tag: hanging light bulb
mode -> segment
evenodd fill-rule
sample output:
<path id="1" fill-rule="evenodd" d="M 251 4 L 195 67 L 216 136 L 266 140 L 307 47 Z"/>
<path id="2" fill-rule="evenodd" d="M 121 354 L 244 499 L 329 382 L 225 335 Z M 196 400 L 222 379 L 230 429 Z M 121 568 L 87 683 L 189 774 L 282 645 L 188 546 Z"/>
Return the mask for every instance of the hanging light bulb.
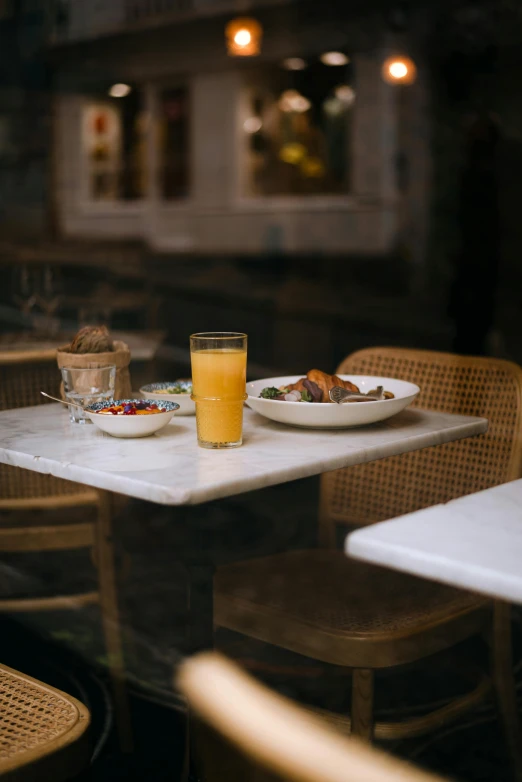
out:
<path id="1" fill-rule="evenodd" d="M 383 78 L 387 83 L 394 84 L 403 84 L 408 85 L 413 83 L 416 79 L 417 70 L 415 64 L 411 58 L 400 55 L 390 57 L 385 60 L 382 67 L 382 74 Z"/>
<path id="2" fill-rule="evenodd" d="M 296 90 L 286 90 L 281 95 L 278 102 L 278 105 L 281 111 L 286 112 L 290 112 L 303 113 L 307 111 L 311 108 L 311 102 L 306 97 L 302 95 Z"/>
<path id="3" fill-rule="evenodd" d="M 250 134 L 254 134 L 260 131 L 262 127 L 262 118 L 255 116 L 246 118 L 243 124 L 243 127 L 246 133 Z"/>
<path id="4" fill-rule="evenodd" d="M 343 66 L 348 64 L 350 60 L 348 56 L 342 52 L 336 51 L 323 52 L 320 56 L 320 60 L 324 65 L 336 67 Z"/>
<path id="5" fill-rule="evenodd" d="M 109 89 L 108 93 L 111 97 L 118 98 L 122 98 L 127 96 L 131 91 L 131 86 L 127 84 L 123 83 L 117 83 L 112 85 Z"/>
<path id="6" fill-rule="evenodd" d="M 260 53 L 262 34 L 262 28 L 259 22 L 252 18 L 244 17 L 234 19 L 229 22 L 225 28 L 227 51 L 230 56 L 254 56 Z"/>
<path id="7" fill-rule="evenodd" d="M 350 85 L 342 84 L 335 88 L 335 97 L 340 101 L 347 107 L 350 107 L 354 103 L 355 99 L 355 93 L 354 89 Z"/>
<path id="8" fill-rule="evenodd" d="M 302 58 L 298 57 L 290 57 L 283 60 L 282 65 L 283 69 L 294 71 L 298 71 L 306 69 L 307 65 L 306 61 Z"/>

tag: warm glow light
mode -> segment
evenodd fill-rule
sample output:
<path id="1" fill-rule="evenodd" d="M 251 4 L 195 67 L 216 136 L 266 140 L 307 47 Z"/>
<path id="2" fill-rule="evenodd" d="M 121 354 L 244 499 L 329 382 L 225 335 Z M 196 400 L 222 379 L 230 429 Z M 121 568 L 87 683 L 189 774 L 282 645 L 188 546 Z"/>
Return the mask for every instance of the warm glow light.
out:
<path id="1" fill-rule="evenodd" d="M 343 103 L 347 107 L 352 105 L 355 99 L 355 92 L 353 88 L 348 85 L 340 85 L 335 88 L 335 95 L 337 99 Z"/>
<path id="2" fill-rule="evenodd" d="M 296 90 L 287 90 L 282 93 L 278 103 L 279 108 L 284 112 L 292 112 L 303 113 L 309 110 L 311 106 L 310 101 Z"/>
<path id="3" fill-rule="evenodd" d="M 246 119 L 243 124 L 243 127 L 246 133 L 252 134 L 257 133 L 262 127 L 262 120 L 258 117 L 253 116 Z"/>
<path id="4" fill-rule="evenodd" d="M 299 165 L 306 155 L 307 151 L 306 147 L 302 144 L 297 142 L 290 142 L 282 146 L 279 151 L 279 158 L 284 162 L 291 165 Z"/>
<path id="5" fill-rule="evenodd" d="M 349 59 L 344 53 L 336 51 L 332 51 L 323 53 L 320 57 L 321 62 L 326 65 L 331 66 L 342 66 L 348 64 Z"/>
<path id="6" fill-rule="evenodd" d="M 229 55 L 234 56 L 253 56 L 259 54 L 262 36 L 262 28 L 257 20 L 247 17 L 233 19 L 228 23 L 225 30 L 227 47 Z"/>
<path id="7" fill-rule="evenodd" d="M 346 111 L 347 107 L 339 98 L 335 97 L 330 97 L 323 102 L 323 108 L 325 112 L 329 115 L 333 117 L 340 116 Z"/>
<path id="8" fill-rule="evenodd" d="M 121 83 L 116 83 L 111 86 L 108 93 L 111 97 L 118 98 L 122 98 L 127 96 L 131 91 L 131 86 L 127 84 Z"/>
<path id="9" fill-rule="evenodd" d="M 296 71 L 303 70 L 307 67 L 306 61 L 304 59 L 297 57 L 291 57 L 284 60 L 281 66 L 287 70 L 292 70 Z"/>
<path id="10" fill-rule="evenodd" d="M 308 178 L 322 178 L 325 174 L 325 167 L 321 159 L 317 157 L 311 156 L 310 157 L 306 157 L 301 161 L 300 166 L 301 173 Z"/>
<path id="11" fill-rule="evenodd" d="M 384 80 L 391 84 L 412 84 L 416 78 L 416 67 L 414 62 L 410 58 L 403 56 L 394 56 L 388 58 L 383 64 L 382 73 Z"/>
<path id="12" fill-rule="evenodd" d="M 234 36 L 234 42 L 239 46 L 243 47 L 248 45 L 251 41 L 251 35 L 249 31 L 245 29 L 240 29 Z"/>
<path id="13" fill-rule="evenodd" d="M 405 63 L 401 62 L 393 62 L 389 67 L 389 72 L 391 76 L 395 79 L 402 79 L 408 74 L 408 69 Z"/>

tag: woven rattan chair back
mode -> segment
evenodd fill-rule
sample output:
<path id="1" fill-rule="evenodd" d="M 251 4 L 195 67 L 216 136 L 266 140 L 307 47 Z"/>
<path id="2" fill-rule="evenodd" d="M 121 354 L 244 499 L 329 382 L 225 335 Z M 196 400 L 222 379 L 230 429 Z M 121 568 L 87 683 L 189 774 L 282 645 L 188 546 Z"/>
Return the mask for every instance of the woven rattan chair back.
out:
<path id="1" fill-rule="evenodd" d="M 127 752 L 132 745 L 125 681 L 125 673 L 114 570 L 113 537 L 112 532 L 113 498 L 107 493 L 101 493 L 77 483 L 7 465 L 0 465 L 0 512 L 6 512 L 7 518 L 4 526 L 4 514 L 0 515 L 0 551 L 41 551 L 95 547 L 98 576 L 98 590 L 79 595 L 0 600 L 0 610 L 16 611 L 76 608 L 96 602 L 100 602 L 108 659 L 114 688 L 118 726 L 122 748 Z M 57 367 L 55 351 L 32 351 L 28 352 L 0 352 L 0 410 L 10 409 L 32 405 L 48 404 L 40 394 L 41 389 L 55 396 L 60 396 L 60 374 Z M 9 513 L 37 508 L 36 510 L 85 507 L 91 516 L 69 523 L 37 524 L 27 527 L 28 519 L 22 514 L 13 526 Z"/>
<path id="2" fill-rule="evenodd" d="M 339 373 L 384 376 L 399 378 L 416 383 L 422 390 L 412 407 L 454 414 L 485 417 L 489 422 L 488 432 L 483 435 L 329 473 L 322 477 L 321 496 L 321 543 L 330 546 L 335 544 L 335 526 L 340 525 L 366 525 L 440 503 L 521 477 L 522 453 L 522 369 L 513 363 L 493 358 L 464 357 L 451 354 L 395 348 L 371 348 L 354 353 L 342 362 L 338 369 Z"/>
<path id="3" fill-rule="evenodd" d="M 20 352 L 10 351 L 0 352 L 0 411 L 10 409 L 49 403 L 39 394 L 42 389 L 55 396 L 60 396 L 60 375 L 56 362 L 55 351 L 43 351 Z M 34 472 L 7 465 L 0 465 L 0 499 L 5 501 L 74 494 L 85 490 L 77 484 Z"/>
<path id="4" fill-rule="evenodd" d="M 176 683 L 186 697 L 193 711 L 208 728 L 200 734 L 200 750 L 204 765 L 204 776 L 211 782 L 224 782 L 233 779 L 237 782 L 284 782 L 388 782 L 443 782 L 439 778 L 419 770 L 355 739 L 346 739 L 315 716 L 257 682 L 227 659 L 216 653 L 203 653 L 187 660 L 178 671 Z M 216 733 L 226 742 L 214 740 Z M 230 748 L 237 751 L 230 759 Z"/>
<path id="5" fill-rule="evenodd" d="M 52 779 L 58 782 L 75 777 L 89 766 L 89 745 L 87 733 L 90 721 L 90 714 L 84 705 L 70 696 L 6 666 L 0 664 L 0 778 L 20 782 L 34 782 Z"/>

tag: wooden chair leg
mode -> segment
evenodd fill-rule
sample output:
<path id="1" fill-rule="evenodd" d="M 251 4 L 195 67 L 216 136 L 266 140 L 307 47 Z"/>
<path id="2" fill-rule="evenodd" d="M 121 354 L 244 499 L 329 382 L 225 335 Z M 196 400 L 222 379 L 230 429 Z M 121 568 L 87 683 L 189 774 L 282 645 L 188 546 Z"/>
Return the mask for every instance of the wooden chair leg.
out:
<path id="1" fill-rule="evenodd" d="M 96 553 L 102 620 L 108 659 L 108 665 L 112 681 L 115 704 L 116 724 L 122 751 L 128 753 L 132 752 L 133 746 L 129 704 L 125 678 L 125 670 L 117 594 L 112 534 L 112 501 L 109 492 L 101 492 L 96 538 Z"/>
<path id="2" fill-rule="evenodd" d="M 374 727 L 373 702 L 374 680 L 374 672 L 370 669 L 354 669 L 352 676 L 351 728 L 352 735 L 356 736 L 370 743 L 373 739 Z"/>
<path id="3" fill-rule="evenodd" d="M 492 648 L 492 661 L 494 685 L 499 714 L 509 751 L 516 782 L 522 782 L 522 736 L 519 719 L 513 670 L 511 626 L 511 606 L 507 603 L 497 601 L 494 607 Z"/>

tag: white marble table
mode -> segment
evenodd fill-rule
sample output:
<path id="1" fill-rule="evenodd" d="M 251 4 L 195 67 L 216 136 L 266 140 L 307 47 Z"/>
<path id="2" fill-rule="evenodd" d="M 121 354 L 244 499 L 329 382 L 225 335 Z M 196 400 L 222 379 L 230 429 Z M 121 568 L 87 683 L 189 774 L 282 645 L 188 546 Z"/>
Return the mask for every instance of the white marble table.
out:
<path id="1" fill-rule="evenodd" d="M 346 537 L 346 551 L 351 557 L 474 591 L 511 602 L 522 603 L 522 480 L 518 480 L 471 495 L 359 530 Z"/>
<path id="2" fill-rule="evenodd" d="M 244 447 L 231 450 L 205 450 L 197 446 L 194 417 L 175 417 L 169 425 L 152 437 L 140 439 L 117 439 L 103 433 L 93 425 L 78 426 L 70 423 L 67 410 L 55 403 L 0 412 L 0 462 L 86 484 L 98 488 L 168 505 L 196 504 L 317 474 L 479 434 L 487 430 L 487 422 L 483 419 L 415 410 L 407 410 L 388 421 L 359 429 L 343 430 L 312 430 L 292 428 L 269 421 L 245 408 Z"/>

